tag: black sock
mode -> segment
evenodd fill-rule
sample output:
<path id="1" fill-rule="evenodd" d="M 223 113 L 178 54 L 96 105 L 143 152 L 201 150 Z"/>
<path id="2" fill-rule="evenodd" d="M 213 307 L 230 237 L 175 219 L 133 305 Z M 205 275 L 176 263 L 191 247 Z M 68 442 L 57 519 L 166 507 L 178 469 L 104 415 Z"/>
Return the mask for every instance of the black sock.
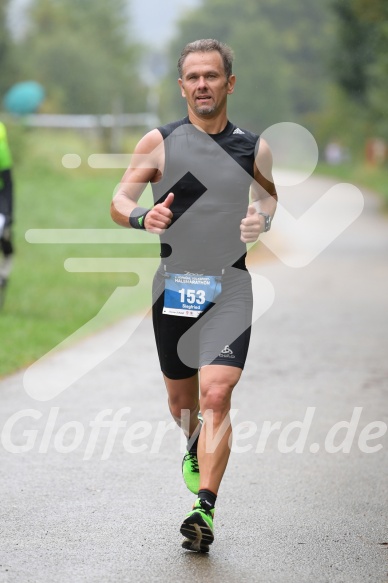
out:
<path id="1" fill-rule="evenodd" d="M 209 507 L 210 508 L 214 508 L 216 501 L 217 497 L 218 496 L 209 490 L 205 489 L 200 489 L 198 493 L 198 497 L 202 500 L 204 500 Z"/>
<path id="2" fill-rule="evenodd" d="M 199 433 L 193 442 L 193 436 L 191 436 L 188 440 L 187 448 L 190 453 L 197 455 L 197 447 L 198 445 Z"/>

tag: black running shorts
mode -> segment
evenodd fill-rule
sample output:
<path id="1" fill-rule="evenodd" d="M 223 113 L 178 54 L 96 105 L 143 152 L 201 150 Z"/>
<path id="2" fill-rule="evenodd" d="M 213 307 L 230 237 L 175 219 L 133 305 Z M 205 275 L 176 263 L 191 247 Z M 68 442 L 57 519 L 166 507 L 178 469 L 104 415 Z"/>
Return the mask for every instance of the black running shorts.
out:
<path id="1" fill-rule="evenodd" d="M 232 267 L 226 269 L 222 281 L 222 291 L 214 303 L 198 318 L 194 318 L 163 314 L 165 279 L 163 275 L 164 269 L 161 265 L 154 277 L 153 288 L 153 323 L 157 349 L 162 372 L 168 378 L 177 380 L 194 376 L 200 367 L 209 364 L 233 366 L 243 369 L 245 364 L 250 340 L 252 313 L 252 289 L 250 273 L 246 270 Z"/>

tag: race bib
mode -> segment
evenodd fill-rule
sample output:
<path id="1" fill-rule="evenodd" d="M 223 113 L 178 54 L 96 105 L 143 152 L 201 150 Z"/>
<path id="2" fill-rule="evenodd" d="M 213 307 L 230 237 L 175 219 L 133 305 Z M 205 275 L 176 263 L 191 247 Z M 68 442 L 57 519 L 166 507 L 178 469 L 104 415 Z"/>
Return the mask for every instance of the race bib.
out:
<path id="1" fill-rule="evenodd" d="M 217 276 L 193 274 L 183 274 L 165 273 L 165 288 L 163 314 L 178 316 L 197 318 L 211 304 L 220 293 L 222 288 L 221 280 L 221 276 Z"/>

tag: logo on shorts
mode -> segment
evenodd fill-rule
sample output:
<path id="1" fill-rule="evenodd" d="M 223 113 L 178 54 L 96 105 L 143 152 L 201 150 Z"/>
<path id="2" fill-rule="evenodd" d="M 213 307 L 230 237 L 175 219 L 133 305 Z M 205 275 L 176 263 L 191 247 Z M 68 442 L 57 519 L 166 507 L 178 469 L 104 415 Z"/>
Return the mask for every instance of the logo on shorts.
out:
<path id="1" fill-rule="evenodd" d="M 234 355 L 232 350 L 229 347 L 229 345 L 226 345 L 219 355 L 219 357 L 228 358 L 235 358 L 235 355 Z"/>

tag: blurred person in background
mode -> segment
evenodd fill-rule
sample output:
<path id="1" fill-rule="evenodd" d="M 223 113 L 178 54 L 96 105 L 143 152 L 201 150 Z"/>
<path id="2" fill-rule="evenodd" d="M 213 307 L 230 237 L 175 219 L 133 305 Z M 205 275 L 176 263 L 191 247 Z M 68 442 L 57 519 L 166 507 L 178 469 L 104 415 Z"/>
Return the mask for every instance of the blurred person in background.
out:
<path id="1" fill-rule="evenodd" d="M 14 250 L 12 240 L 13 204 L 12 158 L 8 142 L 6 129 L 4 124 L 0 121 L 0 242 L 2 255 L 0 259 L 0 297 L 2 297 L 11 271 L 13 254 Z"/>

